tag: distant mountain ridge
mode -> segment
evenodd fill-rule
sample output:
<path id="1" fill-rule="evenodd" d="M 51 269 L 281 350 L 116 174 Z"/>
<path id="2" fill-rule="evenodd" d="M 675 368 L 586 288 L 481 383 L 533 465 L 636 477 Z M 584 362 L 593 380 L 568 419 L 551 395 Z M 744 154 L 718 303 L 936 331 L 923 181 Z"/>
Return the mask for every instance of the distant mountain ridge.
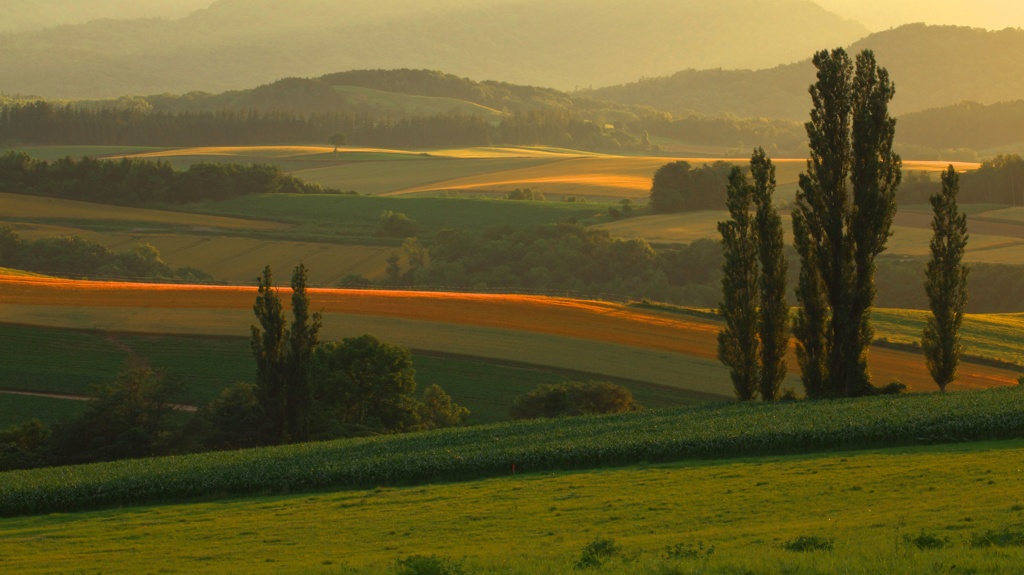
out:
<path id="1" fill-rule="evenodd" d="M 441 69 L 459 76 L 565 89 L 622 83 L 642 77 L 664 75 L 681 68 L 732 67 L 762 68 L 801 59 L 818 46 L 846 45 L 868 34 L 864 27 L 824 10 L 809 0 L 561 0 L 438 0 L 428 3 L 415 0 L 221 0 L 180 20 L 106 20 L 31 32 L 0 34 L 0 93 L 33 94 L 48 98 L 90 98 L 200 90 L 214 92 L 245 88 L 290 76 L 313 77 L 345 69 L 390 68 Z"/>
<path id="2" fill-rule="evenodd" d="M 849 46 L 851 55 L 867 48 L 873 50 L 880 65 L 887 68 L 896 85 L 896 96 L 889 107 L 894 114 L 902 114 L 954 104 L 966 100 L 987 104 L 1018 99 L 1024 94 L 1024 76 L 1021 72 L 1024 59 L 1024 29 L 993 31 L 963 27 L 911 24 L 871 35 Z M 804 61 L 765 70 L 684 70 L 665 77 L 644 79 L 636 82 L 583 92 L 595 98 L 636 105 L 645 105 L 677 114 L 734 114 L 740 116 L 805 119 L 811 104 L 806 88 L 815 80 L 809 53 Z"/>

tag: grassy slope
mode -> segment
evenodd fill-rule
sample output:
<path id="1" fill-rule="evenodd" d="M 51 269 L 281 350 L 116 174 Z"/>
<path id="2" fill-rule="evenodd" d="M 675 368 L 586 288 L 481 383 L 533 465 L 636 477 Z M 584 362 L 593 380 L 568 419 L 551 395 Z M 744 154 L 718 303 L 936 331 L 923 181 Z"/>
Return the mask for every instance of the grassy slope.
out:
<path id="1" fill-rule="evenodd" d="M 796 573 L 833 572 L 839 564 L 849 573 L 905 572 L 929 573 L 950 560 L 973 572 L 1005 572 L 1024 557 L 1021 459 L 1024 441 L 1013 441 L 663 464 L 593 471 L 525 474 L 461 483 L 281 496 L 9 519 L 0 521 L 0 566 L 11 572 L 59 572 L 85 568 L 114 573 L 173 567 L 194 572 L 221 572 L 243 568 L 248 572 L 343 572 L 349 567 L 377 569 L 406 554 L 435 554 L 466 559 L 486 572 L 563 573 L 585 544 L 598 537 L 614 537 L 624 548 L 621 559 L 613 559 L 611 572 L 637 573 L 678 563 L 663 563 L 668 546 L 715 546 L 708 562 L 683 560 L 678 567 L 709 567 L 711 573 L 775 573 L 790 565 Z M 739 406 L 704 412 L 709 415 L 731 413 L 736 421 L 695 422 L 692 428 L 729 429 L 738 424 L 759 431 L 767 422 L 808 421 L 828 427 L 845 412 L 844 407 L 822 403 L 774 407 L 775 417 L 761 407 Z M 607 439 L 650 429 L 650 417 L 618 417 L 579 421 L 584 429 L 573 432 L 574 421 L 539 423 L 555 441 L 550 448 L 571 457 L 597 434 Z M 76 483 L 110 475 L 107 468 L 148 476 L 146 459 L 135 462 L 64 469 L 61 473 Z M 783 552 L 782 545 L 801 536 L 834 540 L 835 552 L 800 554 Z M 1018 534 L 1015 545 L 994 550 L 971 545 L 987 532 Z M 918 550 L 903 539 L 926 533 L 948 541 L 946 550 Z M 262 469 L 276 469 L 273 452 L 313 453 L 320 447 L 268 450 L 259 461 Z M 428 437 L 456 439 L 452 433 L 394 438 L 386 443 L 418 446 Z M 847 408 L 887 413 L 898 403 L 850 402 Z M 496 429 L 478 439 L 489 444 L 531 432 Z M 193 458 L 149 460 L 193 473 Z M 924 413 L 902 397 L 893 420 Z M 932 395 L 925 411 L 961 398 L 954 394 Z M 58 478 L 50 470 L 29 473 L 44 484 Z M 461 441 L 451 441 L 449 455 L 462 453 Z M 423 444 L 410 462 L 429 452 Z M 19 483 L 20 472 L 5 477 Z"/>
<path id="2" fill-rule="evenodd" d="M 577 473 L 538 474 L 456 484 L 244 499 L 232 501 L 11 519 L 0 521 L 0 569 L 21 573 L 159 571 L 277 573 L 380 573 L 397 558 L 417 554 L 462 558 L 479 573 L 566 573 L 584 546 L 597 537 L 610 537 L 623 546 L 622 558 L 614 558 L 607 572 L 800 573 L 834 572 L 839 565 L 847 573 L 1009 572 L 1024 560 L 1024 549 L 1015 546 L 996 550 L 971 548 L 972 537 L 1024 521 L 1020 497 L 1024 484 L 1015 462 L 1024 456 L 1024 442 L 1007 442 L 650 466 Z M 781 545 L 802 535 L 835 539 L 835 552 L 790 553 Z M 698 543 L 715 549 L 705 564 L 701 559 L 664 560 L 666 549 L 679 544 L 697 551 Z M 950 541 L 946 549 L 920 551 L 902 539 L 925 531 Z"/>

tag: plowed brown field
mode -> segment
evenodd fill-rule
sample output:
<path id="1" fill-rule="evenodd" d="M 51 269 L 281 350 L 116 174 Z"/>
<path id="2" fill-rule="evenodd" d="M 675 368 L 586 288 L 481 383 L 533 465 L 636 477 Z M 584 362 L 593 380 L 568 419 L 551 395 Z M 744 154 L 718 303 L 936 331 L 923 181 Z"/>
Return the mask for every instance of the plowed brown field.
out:
<path id="1" fill-rule="evenodd" d="M 425 341 L 416 347 L 463 353 L 459 342 L 449 336 L 440 341 L 428 341 L 432 326 L 450 335 L 452 325 L 543 337 L 552 336 L 580 343 L 578 349 L 567 348 L 564 353 L 583 353 L 588 341 L 605 350 L 609 344 L 713 361 L 716 356 L 718 321 L 631 308 L 620 304 L 537 296 L 359 290 L 310 289 L 313 307 L 329 314 L 414 320 L 423 330 Z M 69 310 L 68 327 L 78 327 L 70 316 L 89 310 L 101 315 L 107 309 L 113 319 L 119 310 L 155 310 L 156 323 L 120 325 L 117 319 L 103 325 L 108 329 L 161 331 L 159 318 L 172 316 L 176 310 L 192 315 L 206 311 L 214 323 L 194 322 L 194 333 L 218 333 L 214 310 L 223 310 L 234 322 L 253 306 L 255 288 L 236 287 L 96 282 L 12 276 L 0 276 L 0 321 L 19 321 L 15 310 L 46 308 L 49 324 L 60 323 L 60 308 Z M 870 365 L 876 384 L 898 379 L 914 390 L 934 390 L 921 356 L 901 351 L 875 348 L 870 352 Z M 962 364 L 956 389 L 982 388 L 1015 384 L 1016 372 L 973 364 Z M 729 384 L 727 378 L 701 390 L 728 394 Z M 791 374 L 799 373 L 792 352 L 789 360 Z M 468 330 L 468 337 L 487 332 Z M 519 357 L 520 361 L 531 362 L 532 357 Z M 685 379 L 688 373 L 681 371 L 677 378 Z M 287 303 L 287 289 L 280 296 Z"/>

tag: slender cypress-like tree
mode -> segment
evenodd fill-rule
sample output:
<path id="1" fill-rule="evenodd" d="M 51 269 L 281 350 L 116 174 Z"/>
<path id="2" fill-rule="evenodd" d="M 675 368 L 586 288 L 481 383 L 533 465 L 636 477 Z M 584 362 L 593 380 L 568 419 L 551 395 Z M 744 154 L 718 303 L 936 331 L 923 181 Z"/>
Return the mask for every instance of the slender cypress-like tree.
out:
<path id="1" fill-rule="evenodd" d="M 257 394 L 261 405 L 266 413 L 270 436 L 276 441 L 281 442 L 286 434 L 287 395 L 284 390 L 287 377 L 287 325 L 282 309 L 282 305 L 274 285 L 270 266 L 266 266 L 261 277 L 257 278 L 258 284 L 258 293 L 253 309 L 260 326 L 251 326 L 251 348 L 257 365 L 256 376 Z"/>
<path id="2" fill-rule="evenodd" d="M 309 314 L 309 302 L 306 288 L 307 272 L 305 266 L 301 264 L 295 268 L 291 282 L 293 321 L 290 330 L 284 315 L 282 303 L 274 287 L 271 269 L 267 266 L 258 281 L 258 294 L 253 309 L 260 326 L 251 326 L 251 347 L 257 363 L 257 396 L 266 415 L 271 437 L 277 442 L 286 443 L 308 439 L 310 411 L 312 407 L 312 393 L 310 379 L 310 369 L 313 351 L 317 345 L 321 319 L 319 313 Z"/>
<path id="3" fill-rule="evenodd" d="M 788 306 L 786 300 L 786 283 L 787 263 L 784 251 L 784 239 L 781 219 L 773 204 L 773 196 L 776 185 L 774 165 L 760 146 L 754 151 L 750 162 L 752 179 L 751 194 L 756 210 L 753 224 L 760 272 L 758 280 L 759 288 L 759 306 L 758 331 L 760 342 L 760 361 L 759 390 L 763 401 L 771 401 L 778 398 L 780 386 L 787 372 L 785 357 L 789 342 L 789 327 Z"/>
<path id="4" fill-rule="evenodd" d="M 960 330 L 968 297 L 967 282 L 969 271 L 962 261 L 968 238 L 966 223 L 966 214 L 959 213 L 957 202 L 960 178 L 951 164 L 942 175 L 942 185 L 941 192 L 930 197 L 930 202 L 933 208 L 933 236 L 930 243 L 932 258 L 927 264 L 925 287 L 932 315 L 928 319 L 923 335 L 922 344 L 928 369 L 933 379 L 942 391 L 956 379 L 958 366 L 964 347 L 961 342 Z"/>
<path id="5" fill-rule="evenodd" d="M 309 438 L 309 417 L 312 407 L 313 396 L 310 378 L 310 369 L 314 350 L 319 343 L 318 336 L 322 322 L 320 313 L 309 314 L 309 299 L 306 287 L 308 273 L 306 267 L 301 263 L 294 269 L 291 282 L 293 321 L 288 334 L 288 369 L 287 406 L 288 438 L 292 441 L 301 441 Z"/>
<path id="6" fill-rule="evenodd" d="M 885 69 L 877 66 L 872 52 L 867 50 L 857 56 L 855 69 L 844 49 L 816 53 L 813 60 L 817 70 L 817 82 L 810 87 L 812 99 L 811 121 L 806 124 L 810 149 L 807 172 L 801 174 L 793 218 L 795 244 L 801 259 L 801 271 L 797 294 L 800 307 L 794 325 L 805 388 L 810 397 L 865 395 L 873 391 L 867 367 L 867 351 L 871 341 L 870 310 L 875 298 L 875 257 L 885 249 L 896 209 L 895 192 L 900 180 L 901 158 L 891 151 L 896 122 L 888 115 L 888 104 L 895 92 Z"/>
<path id="7" fill-rule="evenodd" d="M 718 229 L 722 236 L 723 255 L 722 300 L 718 310 L 726 325 L 718 335 L 718 357 L 729 369 L 737 398 L 742 401 L 754 400 L 758 391 L 759 370 L 758 365 L 759 349 L 757 325 L 758 276 L 757 251 L 754 236 L 753 222 L 749 211 L 751 203 L 751 189 L 741 169 L 734 166 L 729 177 L 726 202 L 732 220 L 718 223 Z"/>

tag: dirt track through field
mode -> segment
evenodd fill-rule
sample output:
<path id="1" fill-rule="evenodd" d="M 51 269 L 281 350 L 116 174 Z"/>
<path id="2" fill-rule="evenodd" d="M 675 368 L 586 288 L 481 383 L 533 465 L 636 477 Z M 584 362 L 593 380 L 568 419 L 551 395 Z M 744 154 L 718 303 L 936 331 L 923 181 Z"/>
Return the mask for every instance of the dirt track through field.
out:
<path id="1" fill-rule="evenodd" d="M 331 314 L 392 318 L 437 324 L 439 329 L 447 325 L 468 325 L 514 333 L 534 333 L 666 352 L 714 361 L 717 350 L 716 336 L 721 324 L 715 320 L 631 308 L 620 304 L 538 296 L 360 290 L 310 289 L 312 308 Z M 216 286 L 120 283 L 0 276 L 0 322 L 5 304 L 13 307 L 36 306 L 50 308 L 117 308 L 179 310 L 200 313 L 204 310 L 234 310 L 242 314 L 252 307 L 256 288 Z M 870 353 L 870 365 L 875 382 L 882 385 L 896 379 L 920 391 L 935 389 L 920 354 L 874 347 Z M 967 363 L 962 365 L 956 389 L 981 388 L 1014 384 L 1018 374 L 1004 369 Z M 799 372 L 791 349 L 789 361 L 791 375 Z M 280 297 L 288 305 L 288 290 L 282 290 Z M 728 389 L 728 381 L 721 383 L 721 388 Z M 441 351 L 460 352 L 458 348 Z M 200 325 L 195 333 L 204 333 Z"/>

